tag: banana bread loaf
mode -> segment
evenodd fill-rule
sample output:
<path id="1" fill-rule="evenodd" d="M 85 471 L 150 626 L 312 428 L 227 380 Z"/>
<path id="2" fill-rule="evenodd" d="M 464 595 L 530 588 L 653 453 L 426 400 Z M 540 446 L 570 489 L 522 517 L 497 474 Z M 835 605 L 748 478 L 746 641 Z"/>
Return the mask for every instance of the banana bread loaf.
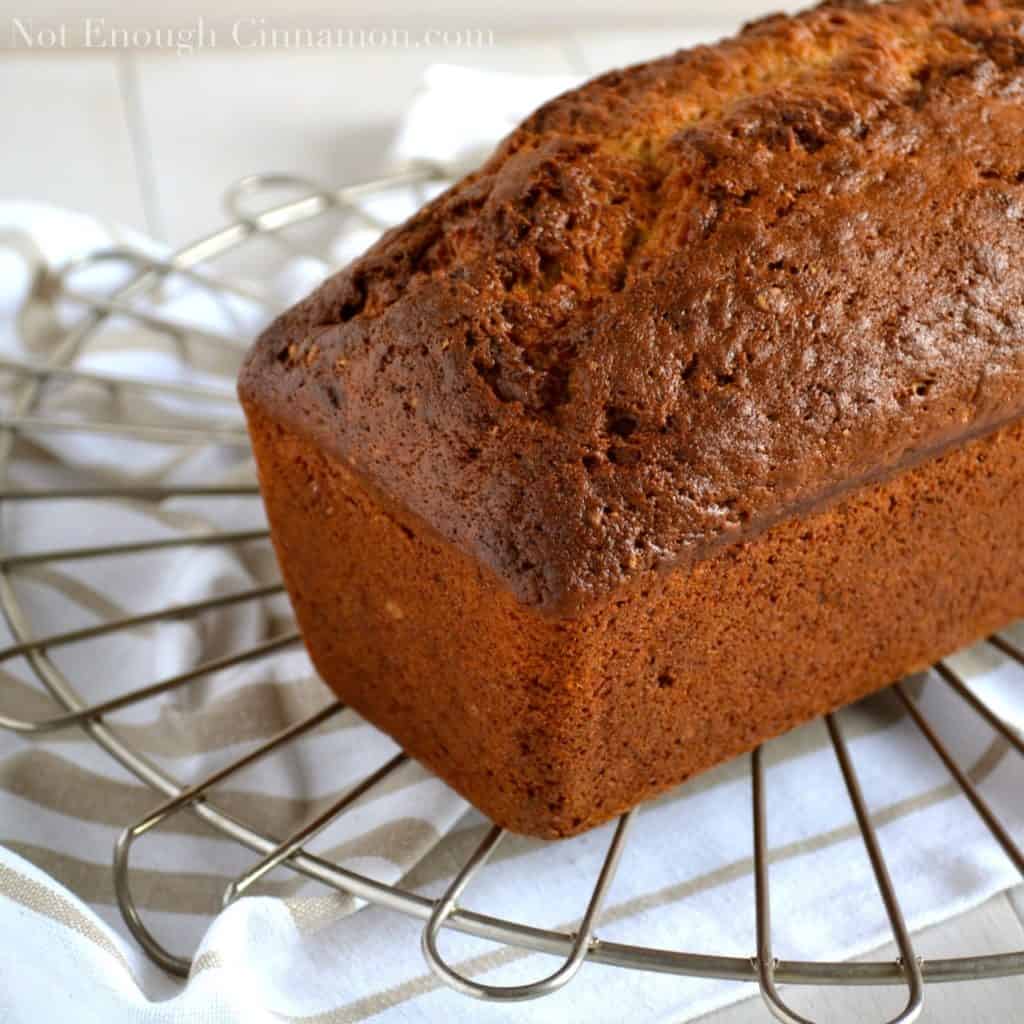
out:
<path id="1" fill-rule="evenodd" d="M 544 837 L 573 834 L 807 719 L 860 697 L 1024 614 L 1024 2 L 903 0 L 882 5 L 834 4 L 749 25 L 735 38 L 598 78 L 542 107 L 504 141 L 490 160 L 277 320 L 255 344 L 239 380 L 276 548 L 303 634 L 318 670 L 338 694 L 504 827 Z"/>

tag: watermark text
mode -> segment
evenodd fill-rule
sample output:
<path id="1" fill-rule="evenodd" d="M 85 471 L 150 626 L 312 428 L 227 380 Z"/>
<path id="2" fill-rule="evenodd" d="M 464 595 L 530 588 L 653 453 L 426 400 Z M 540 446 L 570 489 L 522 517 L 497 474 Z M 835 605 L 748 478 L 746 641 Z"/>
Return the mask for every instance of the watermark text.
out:
<path id="1" fill-rule="evenodd" d="M 12 49 L 31 51 L 51 51 L 63 49 L 163 51 L 185 56 L 200 50 L 220 48 L 247 50 L 374 50 L 487 49 L 496 46 L 493 29 L 474 27 L 445 27 L 414 29 L 394 26 L 302 25 L 276 22 L 264 16 L 248 16 L 215 23 L 201 16 L 187 23 L 142 26 L 118 24 L 106 17 L 95 16 L 55 23 L 27 16 L 9 18 L 7 46 Z"/>

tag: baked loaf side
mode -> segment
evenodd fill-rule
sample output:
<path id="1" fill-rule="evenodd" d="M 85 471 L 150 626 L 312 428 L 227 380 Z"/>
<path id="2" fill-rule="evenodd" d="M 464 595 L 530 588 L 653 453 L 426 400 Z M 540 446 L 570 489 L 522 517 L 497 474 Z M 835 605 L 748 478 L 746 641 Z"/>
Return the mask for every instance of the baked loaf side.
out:
<path id="1" fill-rule="evenodd" d="M 346 466 L 494 574 L 519 602 L 556 617 L 575 616 L 667 570 L 683 571 L 727 546 L 1014 419 L 1024 409 L 1024 15 L 1019 4 L 912 0 L 875 6 L 827 5 L 794 18 L 768 18 L 724 42 L 602 77 L 544 106 L 503 143 L 493 158 L 274 324 L 257 343 L 240 379 L 242 400 Z"/>
<path id="2" fill-rule="evenodd" d="M 558 619 L 520 604 L 498 579 L 417 517 L 370 489 L 345 464 L 257 412 L 251 422 L 273 534 L 297 617 L 317 669 L 344 701 L 383 729 L 497 823 L 518 832 L 550 838 L 578 833 L 804 721 L 838 708 L 1024 615 L 1024 423 L 1017 423 L 835 502 L 812 514 L 793 517 L 705 559 L 691 571 L 662 574 L 573 619 Z"/>

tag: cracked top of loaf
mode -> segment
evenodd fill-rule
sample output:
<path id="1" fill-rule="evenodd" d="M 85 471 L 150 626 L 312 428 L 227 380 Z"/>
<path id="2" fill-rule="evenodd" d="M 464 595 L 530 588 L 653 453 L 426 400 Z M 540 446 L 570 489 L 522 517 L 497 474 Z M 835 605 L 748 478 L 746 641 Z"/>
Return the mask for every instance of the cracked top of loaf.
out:
<path id="1" fill-rule="evenodd" d="M 507 138 L 483 167 L 450 189 L 274 323 L 256 343 L 239 381 L 242 400 L 327 451 L 489 568 L 525 603 L 556 615 L 573 615 L 656 569 L 684 566 L 775 522 L 1024 412 L 1024 1 L 903 0 L 880 5 L 828 4 L 792 18 L 777 15 L 750 25 L 734 38 L 597 78 L 543 106 Z"/>

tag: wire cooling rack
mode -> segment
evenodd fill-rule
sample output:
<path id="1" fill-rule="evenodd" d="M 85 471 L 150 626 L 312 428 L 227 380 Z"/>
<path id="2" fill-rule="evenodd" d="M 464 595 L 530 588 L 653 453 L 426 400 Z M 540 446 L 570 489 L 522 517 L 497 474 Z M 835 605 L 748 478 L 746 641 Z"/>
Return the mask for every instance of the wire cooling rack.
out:
<path id="1" fill-rule="evenodd" d="M 923 1010 L 925 982 L 950 982 L 1024 974 L 1024 952 L 925 960 L 916 956 L 842 729 L 832 714 L 825 722 L 900 955 L 898 960 L 850 963 L 780 960 L 772 952 L 764 770 L 760 749 L 750 756 L 757 951 L 749 958 L 613 943 L 597 938 L 602 905 L 628 838 L 633 813 L 620 817 L 579 925 L 572 934 L 543 929 L 459 908 L 459 899 L 504 837 L 495 825 L 437 901 L 342 867 L 304 849 L 309 841 L 405 760 L 400 753 L 284 840 L 219 808 L 210 788 L 311 731 L 343 709 L 333 701 L 194 785 L 183 783 L 126 742 L 107 716 L 235 665 L 272 656 L 300 641 L 295 630 L 90 706 L 50 655 L 60 648 L 157 622 L 190 619 L 228 605 L 259 601 L 283 592 L 278 582 L 64 632 L 38 633 L 19 599 L 15 579 L 26 566 L 141 555 L 166 547 L 233 545 L 266 538 L 266 528 L 195 533 L 168 539 L 0 554 L 0 605 L 15 641 L 0 652 L 0 664 L 22 657 L 57 704 L 52 718 L 28 721 L 0 713 L 0 727 L 37 738 L 61 729 L 79 729 L 165 801 L 121 834 L 114 855 L 115 891 L 127 925 L 148 955 L 170 973 L 186 975 L 191 962 L 165 949 L 147 927 L 132 896 L 131 852 L 134 841 L 178 813 L 189 810 L 222 835 L 255 852 L 260 860 L 226 889 L 225 903 L 237 898 L 272 869 L 285 867 L 340 891 L 423 921 L 422 952 L 435 975 L 461 993 L 488 1000 L 519 1000 L 543 996 L 568 983 L 586 960 L 620 968 L 755 983 L 771 1013 L 781 1021 L 804 1022 L 782 999 L 776 984 L 906 985 L 908 1000 L 895 1021 L 914 1021 Z M 168 446 L 248 444 L 231 396 L 199 387 L 90 372 L 78 366 L 82 353 L 114 322 L 127 320 L 166 337 L 190 360 L 212 350 L 240 362 L 246 339 L 184 326 L 161 311 L 162 292 L 171 278 L 185 278 L 208 292 L 263 304 L 270 315 L 276 302 L 263 286 L 285 261 L 312 260 L 326 271 L 338 261 L 322 249 L 323 238 L 382 231 L 388 225 L 373 204 L 390 192 L 438 188 L 450 177 L 442 168 L 418 164 L 386 178 L 331 191 L 294 177 L 266 175 L 244 179 L 226 195 L 230 225 L 164 258 L 125 245 L 96 253 L 63 267 L 40 269 L 22 317 L 43 324 L 45 358 L 34 362 L 1 360 L 0 373 L 14 376 L 13 400 L 0 422 L 0 501 L 48 504 L 84 499 L 126 499 L 156 503 L 172 497 L 259 497 L 255 485 L 118 483 L 62 489 L 25 489 L 10 484 L 8 471 L 17 438 L 53 431 L 118 436 Z M 117 395 L 207 400 L 236 413 L 210 421 L 144 422 L 56 416 L 47 412 L 45 397 L 55 385 L 87 381 Z M 459 974 L 441 955 L 436 942 L 442 927 L 561 958 L 558 970 L 533 983 L 511 986 L 486 985 Z M 901 683 L 894 684 L 896 697 L 1016 868 L 1024 875 L 1024 854 Z M 965 715 L 977 715 L 1020 754 L 1024 754 L 1022 738 L 971 691 L 952 667 L 943 661 L 933 671 L 961 700 Z M 128 268 L 127 279 L 106 293 L 85 292 L 74 284 L 79 272 L 106 262 Z M 1024 666 L 1024 651 L 996 634 L 987 642 Z M 69 327 L 47 314 L 62 304 L 79 313 Z M 559 844 L 549 844 L 548 856 L 559 857 Z M 246 264 L 257 245 L 261 255 Z"/>

